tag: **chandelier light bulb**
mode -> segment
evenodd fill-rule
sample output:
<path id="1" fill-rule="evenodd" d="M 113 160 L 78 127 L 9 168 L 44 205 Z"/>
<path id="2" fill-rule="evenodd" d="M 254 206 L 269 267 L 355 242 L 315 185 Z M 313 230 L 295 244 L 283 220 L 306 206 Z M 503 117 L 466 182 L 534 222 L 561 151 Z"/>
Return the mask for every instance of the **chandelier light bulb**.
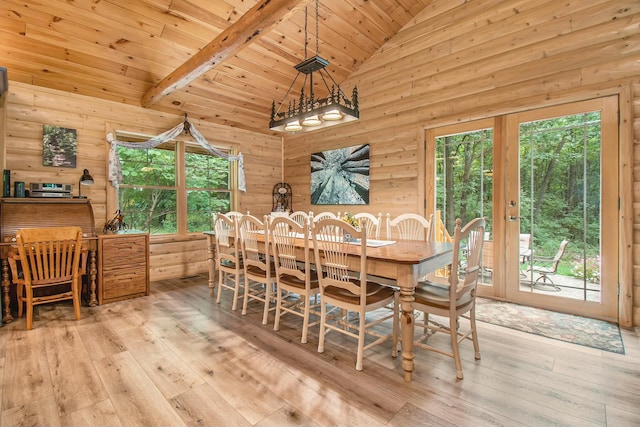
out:
<path id="1" fill-rule="evenodd" d="M 329 121 L 334 121 L 341 120 L 343 117 L 341 113 L 337 110 L 332 110 L 327 112 L 323 115 L 323 119 Z"/>
<path id="2" fill-rule="evenodd" d="M 305 126 L 318 126 L 322 123 L 320 119 L 319 119 L 317 115 L 315 115 L 305 118 L 302 124 Z"/>
<path id="3" fill-rule="evenodd" d="M 302 129 L 302 127 L 300 124 L 299 120 L 295 120 L 288 123 L 285 128 L 285 131 L 293 132 L 298 131 Z"/>

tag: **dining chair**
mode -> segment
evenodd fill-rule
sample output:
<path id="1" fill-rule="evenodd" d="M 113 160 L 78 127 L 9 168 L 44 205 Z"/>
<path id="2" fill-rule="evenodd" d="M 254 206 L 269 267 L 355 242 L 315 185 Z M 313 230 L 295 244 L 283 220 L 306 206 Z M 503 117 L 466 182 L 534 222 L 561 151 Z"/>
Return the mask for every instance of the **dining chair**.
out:
<path id="1" fill-rule="evenodd" d="M 232 310 L 236 310 L 240 293 L 241 281 L 241 277 L 244 267 L 243 268 L 241 249 L 239 241 L 239 236 L 237 216 L 231 218 L 225 214 L 219 213 L 215 225 L 216 265 L 218 272 L 218 290 L 216 302 L 220 303 L 223 289 L 229 290 L 233 291 Z M 231 278 L 231 285 L 227 282 Z"/>
<path id="2" fill-rule="evenodd" d="M 314 222 L 314 223 L 326 218 L 338 219 L 339 217 L 340 216 L 332 212 L 326 211 L 320 213 L 312 215 L 312 222 Z"/>
<path id="3" fill-rule="evenodd" d="M 388 212 L 386 218 L 386 240 L 407 240 L 428 241 L 433 240 L 433 231 L 431 226 L 433 223 L 433 215 L 430 215 L 428 219 L 419 214 L 409 213 L 401 214 L 392 219 Z M 379 277 L 369 276 L 370 279 L 375 280 L 388 285 L 395 285 L 395 280 Z M 434 277 L 436 273 L 430 273 L 427 277 Z M 422 280 L 426 278 L 419 278 Z"/>
<path id="4" fill-rule="evenodd" d="M 308 219 L 310 215 L 309 213 L 302 211 L 296 211 L 289 214 L 290 218 L 300 225 L 304 225 L 306 221 L 308 224 Z"/>
<path id="5" fill-rule="evenodd" d="M 401 240 L 413 240 L 426 241 L 433 240 L 432 235 L 432 223 L 433 215 L 430 215 L 428 219 L 419 214 L 409 213 L 401 214 L 392 219 L 389 213 L 387 213 L 386 220 L 386 229 L 387 239 L 392 240 L 396 239 Z"/>
<path id="6" fill-rule="evenodd" d="M 475 310 L 476 290 L 481 267 L 480 263 L 483 247 L 486 218 L 476 218 L 463 227 L 461 219 L 457 218 L 455 227 L 453 243 L 453 256 L 448 279 L 445 283 L 433 281 L 421 284 L 416 287 L 413 305 L 415 312 L 423 312 L 423 319 L 421 324 L 416 323 L 416 331 L 423 330 L 422 335 L 414 341 L 414 346 L 445 355 L 453 358 L 456 366 L 456 375 L 458 379 L 463 379 L 463 372 L 460 358 L 459 343 L 466 339 L 473 340 L 475 359 L 480 360 L 480 352 L 476 326 Z M 450 335 L 451 350 L 445 349 L 440 346 L 428 344 L 434 333 L 444 333 Z M 462 330 L 459 320 L 465 314 L 469 321 L 469 329 Z M 446 324 L 429 316 L 436 315 L 449 320 Z"/>
<path id="7" fill-rule="evenodd" d="M 318 305 L 312 303 L 312 297 L 315 299 L 319 292 L 319 286 L 317 273 L 312 267 L 309 231 L 309 220 L 302 226 L 289 217 L 273 217 L 268 227 L 276 274 L 277 292 L 275 313 L 274 330 L 279 331 L 281 315 L 290 314 L 303 318 L 301 342 L 306 344 L 309 327 L 313 326 L 319 322 L 310 322 L 310 316 Z M 296 256 L 299 250 L 304 251 L 299 262 Z"/>
<path id="8" fill-rule="evenodd" d="M 266 215 L 262 221 L 251 215 L 244 215 L 239 223 L 242 260 L 244 271 L 244 291 L 242 315 L 246 315 L 249 301 L 256 300 L 263 304 L 263 315 L 262 324 L 267 324 L 271 303 L 275 301 L 276 274 L 271 258 L 269 245 L 268 220 Z"/>
<path id="9" fill-rule="evenodd" d="M 242 217 L 244 215 L 242 212 L 236 211 L 221 212 L 217 212 L 213 211 L 215 212 L 211 212 L 211 230 L 215 230 L 215 224 L 217 220 L 219 214 L 222 214 L 226 216 L 231 219 L 236 219 L 239 223 L 239 221 Z M 249 210 L 248 212 L 247 210 L 246 214 L 250 214 Z"/>
<path id="10" fill-rule="evenodd" d="M 17 231 L 16 238 L 17 254 L 13 253 L 8 259 L 12 273 L 12 280 L 16 284 L 18 307 L 18 316 L 22 318 L 24 305 L 26 308 L 26 329 L 31 331 L 33 324 L 33 309 L 36 305 L 72 299 L 75 319 L 80 321 L 81 315 L 81 260 L 86 249 L 82 244 L 82 231 L 80 227 L 74 226 L 63 227 L 25 228 Z"/>
<path id="11" fill-rule="evenodd" d="M 380 239 L 380 230 L 382 227 L 382 213 L 379 213 L 377 217 L 372 214 L 363 212 L 352 215 L 359 221 L 360 225 L 365 231 L 368 239 Z"/>
<path id="12" fill-rule="evenodd" d="M 315 256 L 320 286 L 321 315 L 318 351 L 324 353 L 325 337 L 328 332 L 334 331 L 357 339 L 356 370 L 363 370 L 364 351 L 389 340 L 393 341 L 391 351 L 393 357 L 397 356 L 399 295 L 397 289 L 359 278 L 366 277 L 367 261 L 366 231 L 362 228 L 358 229 L 341 220 L 327 218 L 314 223 L 312 232 Z M 368 319 L 366 313 L 385 308 L 390 305 L 392 309 L 391 313 Z M 392 319 L 392 333 L 388 334 L 374 328 L 389 319 Z M 358 261 L 353 265 L 349 261 L 349 255 L 355 245 L 358 249 Z M 357 313 L 357 321 L 350 320 L 349 313 Z M 367 337 L 371 338 L 367 344 Z"/>

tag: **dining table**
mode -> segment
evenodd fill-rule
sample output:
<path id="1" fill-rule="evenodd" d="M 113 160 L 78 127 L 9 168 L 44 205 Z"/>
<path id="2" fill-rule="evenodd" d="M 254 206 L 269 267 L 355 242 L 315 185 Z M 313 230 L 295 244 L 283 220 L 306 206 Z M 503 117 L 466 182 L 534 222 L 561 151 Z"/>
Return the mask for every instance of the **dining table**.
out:
<path id="1" fill-rule="evenodd" d="M 416 287 L 419 281 L 428 275 L 451 264 L 453 257 L 453 244 L 449 242 L 423 241 L 389 241 L 371 240 L 371 245 L 367 242 L 366 254 L 367 258 L 367 275 L 391 279 L 400 290 L 402 365 L 405 381 L 411 382 L 414 368 L 414 354 L 413 350 L 414 330 L 414 313 L 413 304 Z M 212 289 L 215 282 L 215 235 L 213 231 L 204 231 L 207 237 L 208 247 L 209 285 Z M 354 270 L 358 268 L 361 254 L 360 244 L 356 242 L 348 248 L 349 258 L 348 262 L 354 266 Z M 309 245 L 313 251 L 313 241 Z M 300 239 L 301 247 L 304 240 Z"/>

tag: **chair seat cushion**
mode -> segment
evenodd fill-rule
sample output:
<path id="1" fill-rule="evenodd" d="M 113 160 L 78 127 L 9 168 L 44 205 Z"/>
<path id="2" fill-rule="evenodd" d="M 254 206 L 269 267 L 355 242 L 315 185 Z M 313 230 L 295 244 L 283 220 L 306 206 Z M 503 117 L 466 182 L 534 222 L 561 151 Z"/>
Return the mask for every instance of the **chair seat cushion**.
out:
<path id="1" fill-rule="evenodd" d="M 254 265 L 249 265 L 251 266 L 247 266 L 246 270 L 247 274 L 254 276 L 261 277 L 266 279 L 266 271 Z M 275 278 L 276 273 L 273 265 L 271 265 L 270 277 Z"/>
<path id="2" fill-rule="evenodd" d="M 220 267 L 226 269 L 236 269 L 236 263 L 235 263 L 232 261 L 227 259 L 220 261 Z M 243 265 L 241 261 L 238 266 L 238 268 L 242 269 L 243 267 Z"/>
<path id="3" fill-rule="evenodd" d="M 420 286 L 416 287 L 415 294 L 415 303 L 418 304 L 426 305 L 445 309 L 449 307 L 450 301 L 450 291 L 449 286 L 436 282 L 432 283 L 426 282 L 421 282 Z M 459 308 L 466 306 L 474 300 L 471 294 L 468 294 L 458 301 L 457 306 Z"/>
<path id="4" fill-rule="evenodd" d="M 302 280 L 297 277 L 290 275 L 282 275 L 279 280 L 283 284 L 288 286 L 297 288 L 301 289 L 305 289 L 306 284 L 304 280 Z M 310 285 L 311 289 L 315 289 L 319 288 L 318 276 L 316 271 L 310 271 Z"/>
<path id="5" fill-rule="evenodd" d="M 393 298 L 395 291 L 393 288 L 373 282 L 367 281 L 366 284 L 366 305 L 374 304 L 384 300 Z M 359 296 L 352 293 L 345 289 L 334 286 L 327 286 L 324 291 L 325 296 L 347 303 L 357 305 L 359 304 Z M 356 284 L 359 280 L 353 280 Z"/>

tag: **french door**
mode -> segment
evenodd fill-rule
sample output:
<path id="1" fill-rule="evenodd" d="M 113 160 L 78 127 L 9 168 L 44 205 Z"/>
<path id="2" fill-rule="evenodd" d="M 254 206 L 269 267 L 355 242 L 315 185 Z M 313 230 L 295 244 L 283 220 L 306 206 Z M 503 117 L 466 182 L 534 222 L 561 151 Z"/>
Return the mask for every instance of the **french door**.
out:
<path id="1" fill-rule="evenodd" d="M 476 216 L 485 216 L 490 220 L 484 243 L 482 274 L 479 294 L 549 309 L 615 321 L 618 317 L 618 149 L 617 96 L 524 112 L 477 122 L 428 130 L 427 155 L 434 159 L 432 171 L 427 164 L 427 177 L 433 176 L 433 198 L 426 208 L 442 219 L 441 227 L 452 233 L 452 221 L 461 216 L 464 223 Z"/>

